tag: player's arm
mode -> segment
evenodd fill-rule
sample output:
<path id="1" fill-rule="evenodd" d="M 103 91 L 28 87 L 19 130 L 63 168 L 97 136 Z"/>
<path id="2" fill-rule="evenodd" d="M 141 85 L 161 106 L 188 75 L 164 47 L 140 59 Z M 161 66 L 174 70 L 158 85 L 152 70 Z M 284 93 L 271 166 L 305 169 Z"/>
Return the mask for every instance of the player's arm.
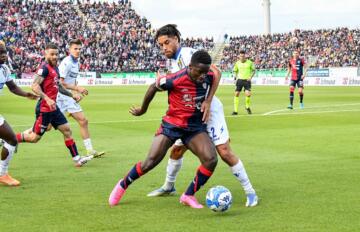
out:
<path id="1" fill-rule="evenodd" d="M 291 71 L 291 65 L 289 61 L 288 66 L 288 68 L 286 76 L 287 79 L 289 75 L 290 75 Z"/>
<path id="2" fill-rule="evenodd" d="M 301 78 L 303 81 L 305 78 L 307 73 L 307 69 L 308 69 L 307 65 L 303 60 L 303 74 Z"/>
<path id="3" fill-rule="evenodd" d="M 214 78 L 209 92 L 207 97 L 204 101 L 201 106 L 201 112 L 203 112 L 203 116 L 202 120 L 205 122 L 207 122 L 210 116 L 210 108 L 213 97 L 219 85 L 221 77 L 221 71 L 216 67 L 217 66 L 213 64 L 210 66 L 210 70 L 214 73 Z"/>
<path id="4" fill-rule="evenodd" d="M 135 116 L 140 116 L 146 113 L 148 108 L 148 107 L 153 99 L 157 91 L 160 91 L 156 85 L 156 83 L 154 83 L 150 85 L 144 97 L 141 107 L 132 106 L 128 112 Z"/>
<path id="5" fill-rule="evenodd" d="M 44 81 L 44 77 L 41 76 L 37 74 L 35 74 L 35 78 L 31 86 L 32 90 L 35 94 L 39 96 L 43 99 L 44 99 L 51 109 L 56 109 L 56 102 L 49 98 L 42 90 L 40 84 Z"/>
<path id="6" fill-rule="evenodd" d="M 251 80 L 254 76 L 256 72 L 256 69 L 254 64 L 252 61 L 251 68 L 252 72 L 250 78 L 249 77 L 248 81 L 252 81 Z"/>
<path id="7" fill-rule="evenodd" d="M 70 90 L 75 91 L 83 95 L 88 95 L 88 90 L 84 88 L 73 84 L 69 84 L 65 82 L 63 77 L 61 77 L 60 80 L 61 84 L 67 89 Z"/>
<path id="8" fill-rule="evenodd" d="M 236 80 L 238 72 L 237 62 L 236 62 L 233 69 L 233 76 L 234 80 Z"/>
<path id="9" fill-rule="evenodd" d="M 17 86 L 15 82 L 11 80 L 11 81 L 6 82 L 6 84 L 10 91 L 16 95 L 29 98 L 34 100 L 38 98 L 38 96 L 30 92 L 27 92 L 22 89 L 18 86 Z"/>
<path id="10" fill-rule="evenodd" d="M 59 82 L 58 85 L 59 92 L 64 95 L 72 98 L 77 102 L 78 102 L 83 98 L 79 95 L 74 95 L 63 86 L 62 83 Z"/>

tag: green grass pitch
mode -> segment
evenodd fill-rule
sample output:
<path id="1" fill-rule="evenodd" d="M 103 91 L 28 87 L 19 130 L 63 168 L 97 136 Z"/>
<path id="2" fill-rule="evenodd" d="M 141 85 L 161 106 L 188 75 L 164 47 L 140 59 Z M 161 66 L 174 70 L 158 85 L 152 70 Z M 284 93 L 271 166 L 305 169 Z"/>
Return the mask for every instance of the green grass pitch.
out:
<path id="1" fill-rule="evenodd" d="M 224 185 L 233 193 L 233 204 L 229 211 L 222 213 L 215 213 L 206 208 L 197 210 L 179 204 L 179 197 L 193 178 L 199 162 L 190 152 L 186 153 L 183 167 L 178 177 L 176 186 L 178 193 L 175 197 L 152 198 L 146 197 L 147 193 L 163 184 L 168 155 L 155 169 L 135 182 L 128 190 L 118 207 L 110 208 L 107 203 L 109 194 L 117 180 L 125 175 L 137 161 L 143 160 L 151 144 L 153 135 L 159 126 L 161 117 L 166 110 L 167 93 L 158 93 L 151 105 L 147 114 L 136 119 L 127 112 L 131 104 L 141 104 L 146 86 L 128 87 L 89 87 L 90 94 L 81 104 L 90 122 L 90 130 L 93 143 L 97 150 L 104 150 L 108 153 L 104 158 L 93 160 L 81 169 L 74 167 L 60 133 L 54 130 L 45 134 L 39 144 L 20 144 L 17 153 L 11 163 L 10 174 L 21 181 L 22 186 L 15 188 L 0 186 L 0 231 L 283 231 L 360 231 L 360 225 L 360 87 L 306 87 L 304 99 L 305 110 L 298 109 L 298 97 L 295 93 L 295 110 L 286 110 L 288 103 L 288 87 L 253 87 L 252 105 L 253 115 L 245 115 L 243 94 L 241 95 L 239 115 L 232 118 L 233 86 L 220 86 L 217 95 L 223 102 L 233 150 L 239 155 L 260 198 L 260 205 L 254 208 L 245 208 L 245 196 L 239 183 L 231 174 L 229 168 L 220 160 L 212 178 L 197 194 L 199 201 L 205 203 L 206 190 L 215 185 Z M 13 127 L 17 133 L 33 125 L 35 101 L 19 98 L 5 90 L 0 102 L 0 112 Z M 72 129 L 79 151 L 85 152 L 77 124 L 70 119 Z"/>

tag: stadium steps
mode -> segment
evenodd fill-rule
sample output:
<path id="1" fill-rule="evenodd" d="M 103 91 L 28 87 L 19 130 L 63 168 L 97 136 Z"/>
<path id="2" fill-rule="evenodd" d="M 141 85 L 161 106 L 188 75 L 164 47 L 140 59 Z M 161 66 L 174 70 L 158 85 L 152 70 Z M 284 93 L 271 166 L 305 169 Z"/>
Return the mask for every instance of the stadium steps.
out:
<path id="1" fill-rule="evenodd" d="M 223 42 L 217 42 L 214 47 L 214 48 L 211 53 L 211 54 L 213 61 L 214 64 L 219 65 L 221 60 L 223 56 L 223 51 L 226 46 L 226 43 L 222 41 Z"/>

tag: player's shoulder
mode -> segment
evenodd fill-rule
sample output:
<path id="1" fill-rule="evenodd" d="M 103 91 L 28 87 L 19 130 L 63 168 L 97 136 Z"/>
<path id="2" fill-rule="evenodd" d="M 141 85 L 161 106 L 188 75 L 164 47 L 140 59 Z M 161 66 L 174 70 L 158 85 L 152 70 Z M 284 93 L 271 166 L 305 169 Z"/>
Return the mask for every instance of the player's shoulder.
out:
<path id="1" fill-rule="evenodd" d="M 182 47 L 180 53 L 180 54 L 184 54 L 193 55 L 197 50 L 193 48 L 189 47 Z"/>
<path id="2" fill-rule="evenodd" d="M 1 68 L 5 70 L 6 74 L 11 73 L 9 66 L 7 64 L 3 64 L 2 63 Z"/>
<path id="3" fill-rule="evenodd" d="M 66 65 L 66 66 L 71 64 L 71 57 L 70 56 L 66 56 L 60 63 L 60 65 L 63 65 L 61 66 L 65 65 Z"/>
<path id="4" fill-rule="evenodd" d="M 183 77 L 187 75 L 187 68 L 183 68 L 176 72 L 168 75 L 165 77 L 168 79 L 173 79 L 173 80 Z"/>

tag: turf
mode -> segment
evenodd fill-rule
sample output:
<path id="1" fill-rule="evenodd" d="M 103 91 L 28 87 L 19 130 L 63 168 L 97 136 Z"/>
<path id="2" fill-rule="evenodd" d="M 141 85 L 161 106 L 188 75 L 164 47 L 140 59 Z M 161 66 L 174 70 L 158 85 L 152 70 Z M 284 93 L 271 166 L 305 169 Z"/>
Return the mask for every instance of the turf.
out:
<path id="1" fill-rule="evenodd" d="M 166 109 L 167 95 L 159 92 L 146 115 L 138 118 L 130 116 L 128 109 L 133 104 L 140 104 L 146 87 L 103 87 L 89 88 L 90 95 L 83 100 L 82 106 L 89 120 L 92 139 L 96 149 L 107 151 L 106 157 L 91 161 L 85 168 L 74 167 L 60 133 L 56 131 L 48 132 L 38 144 L 20 144 L 19 149 L 11 164 L 10 173 L 22 182 L 22 186 L 15 188 L 0 186 L 0 231 L 282 231 L 360 231 L 360 197 L 360 149 L 359 122 L 360 114 L 360 87 L 309 87 L 305 88 L 305 110 L 298 109 L 298 95 L 295 99 L 295 110 L 285 110 L 288 103 L 288 87 L 253 87 L 252 108 L 254 115 L 246 115 L 241 97 L 240 115 L 232 117 L 233 86 L 221 86 L 217 95 L 223 102 L 231 137 L 231 146 L 242 159 L 261 200 L 259 206 L 249 209 L 244 207 L 245 197 L 242 189 L 225 164 L 220 161 L 213 176 L 197 196 L 201 203 L 205 203 L 206 190 L 215 185 L 223 185 L 230 189 L 233 195 L 233 204 L 229 211 L 217 214 L 207 209 L 195 210 L 179 204 L 179 197 L 193 178 L 199 162 L 191 153 L 187 153 L 176 186 L 178 193 L 175 197 L 147 198 L 146 194 L 163 183 L 167 158 L 156 168 L 133 184 L 129 189 L 118 207 L 110 208 L 107 203 L 108 196 L 117 180 L 125 175 L 136 162 L 144 158 L 150 146 L 154 134 Z M 13 127 L 14 131 L 25 130 L 33 124 L 35 102 L 17 97 L 6 90 L 0 101 L 0 112 Z M 77 124 L 70 118 L 71 126 L 80 151 L 84 151 Z"/>

